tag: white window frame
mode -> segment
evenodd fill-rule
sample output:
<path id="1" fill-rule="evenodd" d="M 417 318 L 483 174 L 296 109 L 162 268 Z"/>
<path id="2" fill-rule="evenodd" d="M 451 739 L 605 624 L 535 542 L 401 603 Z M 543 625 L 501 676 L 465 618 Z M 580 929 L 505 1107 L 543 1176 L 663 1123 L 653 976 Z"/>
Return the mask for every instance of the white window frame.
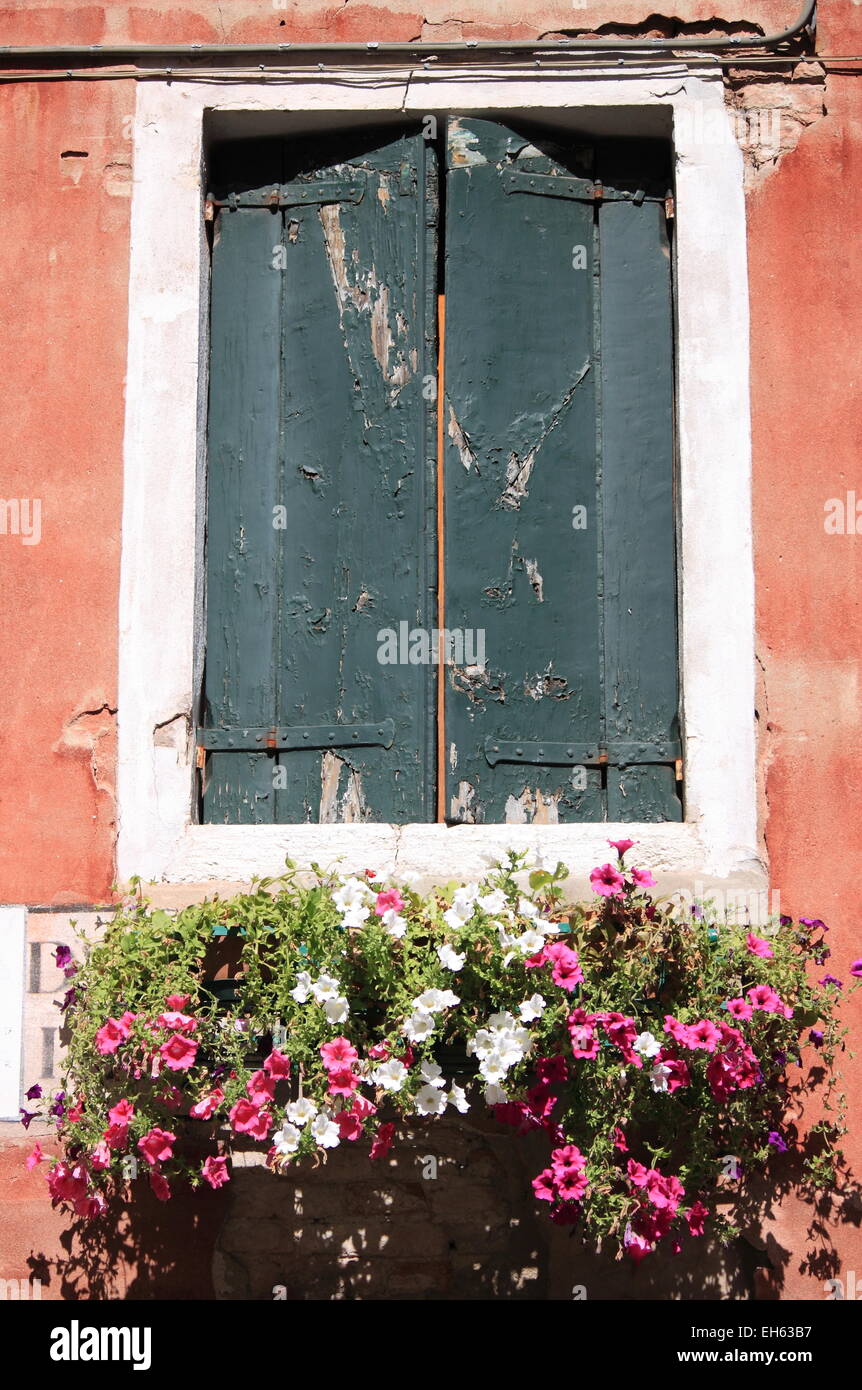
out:
<path id="1" fill-rule="evenodd" d="M 237 882 L 282 870 L 285 858 L 418 873 L 425 881 L 474 876 L 508 846 L 540 848 L 567 861 L 580 888 L 591 866 L 608 858 L 607 839 L 621 833 L 639 842 L 639 856 L 667 887 L 694 881 L 766 887 L 765 868 L 758 845 L 754 710 L 755 678 L 747 259 L 742 158 L 725 105 L 720 72 L 706 61 L 672 61 L 636 69 L 592 68 L 575 76 L 528 69 L 388 76 L 357 68 L 350 81 L 182 82 L 139 82 L 135 110 L 119 651 L 118 875 L 172 883 Z M 387 824 L 226 826 L 194 823 L 194 702 L 200 659 L 209 256 L 203 226 L 205 117 L 214 112 L 251 121 L 255 114 L 284 112 L 286 124 L 342 113 L 345 121 L 398 112 L 420 119 L 427 111 L 553 111 L 570 123 L 613 107 L 638 115 L 653 107 L 672 108 L 676 162 L 677 390 L 681 684 L 684 704 L 685 822 L 652 824 L 482 825 Z"/>

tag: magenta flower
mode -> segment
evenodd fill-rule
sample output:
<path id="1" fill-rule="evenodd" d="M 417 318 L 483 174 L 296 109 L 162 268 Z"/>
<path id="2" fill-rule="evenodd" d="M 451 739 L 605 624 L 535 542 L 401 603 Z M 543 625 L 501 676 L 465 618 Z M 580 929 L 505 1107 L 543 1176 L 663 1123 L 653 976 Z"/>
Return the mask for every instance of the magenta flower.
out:
<path id="1" fill-rule="evenodd" d="M 742 997 L 726 1001 L 724 1006 L 732 1016 L 740 1021 L 748 1021 L 753 1015 L 753 1010 L 751 1005 L 746 1002 Z"/>
<path id="2" fill-rule="evenodd" d="M 546 1168 L 532 1180 L 532 1186 L 537 1200 L 552 1202 L 556 1199 L 556 1186 L 555 1175 L 551 1168 Z"/>
<path id="3" fill-rule="evenodd" d="M 253 1104 L 259 1107 L 264 1106 L 273 1101 L 275 1097 L 275 1080 L 267 1076 L 263 1070 L 257 1070 L 246 1083 L 246 1089 Z"/>
<path id="4" fill-rule="evenodd" d="M 746 942 L 747 949 L 752 953 L 762 958 L 772 958 L 774 953 L 768 942 L 762 938 L 758 937 L 749 931 L 747 935 Z"/>
<path id="5" fill-rule="evenodd" d="M 629 839 L 621 839 L 616 841 L 609 840 L 608 843 L 617 852 L 621 859 L 625 854 L 636 842 Z"/>
<path id="6" fill-rule="evenodd" d="M 169 1068 L 176 1071 L 188 1070 L 194 1063 L 198 1047 L 196 1042 L 180 1033 L 174 1033 L 159 1050 L 161 1056 Z"/>
<path id="7" fill-rule="evenodd" d="M 158 1200 L 165 1202 L 169 1200 L 171 1196 L 170 1186 L 165 1178 L 158 1169 L 154 1168 L 150 1173 L 149 1180 L 151 1189 Z"/>
<path id="8" fill-rule="evenodd" d="M 323 1064 L 327 1071 L 338 1070 L 351 1067 L 358 1058 L 358 1053 L 355 1047 L 342 1035 L 319 1047 Z"/>
<path id="9" fill-rule="evenodd" d="M 584 978 L 580 965 L 577 951 L 560 942 L 554 942 L 544 948 L 545 960 L 553 962 L 552 979 L 555 985 L 571 993 L 577 984 L 583 983 Z"/>
<path id="10" fill-rule="evenodd" d="M 630 870 L 633 883 L 639 887 L 644 888 L 655 886 L 656 882 L 650 870 L 633 868 Z"/>
<path id="11" fill-rule="evenodd" d="M 42 1098 L 43 1093 L 41 1086 L 37 1083 L 29 1088 L 25 1095 L 26 1099 L 30 1100 Z"/>
<path id="12" fill-rule="evenodd" d="M 25 1161 L 27 1167 L 30 1171 L 40 1163 L 45 1160 L 46 1156 L 42 1152 L 39 1142 L 37 1141 Z"/>
<path id="13" fill-rule="evenodd" d="M 185 1015 L 178 1010 L 163 1012 L 157 1019 L 158 1024 L 165 1028 L 183 1033 L 195 1031 L 197 1025 L 196 1020 L 191 1016 Z"/>
<path id="14" fill-rule="evenodd" d="M 862 957 L 853 962 L 850 967 L 850 974 L 856 978 L 862 978 Z"/>
<path id="15" fill-rule="evenodd" d="M 590 875 L 590 883 L 595 892 L 606 897 L 623 897 L 625 881 L 617 868 L 608 863 L 593 869 Z"/>
<path id="16" fill-rule="evenodd" d="M 273 1080 L 289 1078 L 291 1071 L 291 1063 L 289 1058 L 274 1048 L 264 1061 L 263 1069 Z"/>
<path id="17" fill-rule="evenodd" d="M 375 906 L 375 913 L 381 917 L 389 910 L 393 910 L 397 913 L 401 912 L 406 904 L 397 889 L 382 890 L 377 894 Z"/>
<path id="18" fill-rule="evenodd" d="M 224 1185 L 230 1180 L 227 1159 L 223 1157 L 211 1156 L 207 1157 L 202 1167 L 201 1172 L 203 1177 L 214 1190 Z"/>
<path id="19" fill-rule="evenodd" d="M 347 1067 L 333 1069 L 328 1072 L 328 1090 L 331 1095 L 338 1095 L 350 1097 L 360 1084 L 360 1079 Z"/>
<path id="20" fill-rule="evenodd" d="M 71 950 L 68 945 L 62 944 L 58 946 L 53 954 L 58 968 L 63 969 L 71 962 L 72 956 Z"/>
<path id="21" fill-rule="evenodd" d="M 686 1218 L 689 1229 L 692 1236 L 699 1236 L 703 1234 L 705 1218 L 709 1215 L 708 1208 L 698 1199 L 692 1206 L 689 1211 Z"/>
<path id="22" fill-rule="evenodd" d="M 395 1122 L 388 1122 L 380 1125 L 372 1143 L 369 1156 L 373 1160 L 386 1156 L 393 1142 L 395 1127 Z"/>
<path id="23" fill-rule="evenodd" d="M 120 1019 L 109 1018 L 105 1024 L 96 1032 L 96 1050 L 102 1055 L 114 1054 L 121 1044 L 127 1040 L 130 1034 L 129 1024 Z"/>
<path id="24" fill-rule="evenodd" d="M 154 1126 L 138 1143 L 137 1147 L 150 1165 L 154 1166 L 171 1158 L 176 1137 L 174 1133 Z"/>
<path id="25" fill-rule="evenodd" d="M 251 1101 L 241 1097 L 231 1109 L 229 1116 L 234 1131 L 240 1133 L 249 1133 L 253 1138 L 262 1140 L 266 1138 L 272 1125 L 272 1118 L 269 1112 L 254 1105 Z"/>
<path id="26" fill-rule="evenodd" d="M 211 1092 L 192 1105 L 189 1111 L 190 1117 L 202 1120 L 209 1120 L 224 1099 L 224 1091 L 219 1087 L 215 1087 Z"/>
<path id="27" fill-rule="evenodd" d="M 831 974 L 827 974 L 818 982 L 823 986 L 832 985 L 839 989 L 843 987 L 842 982 Z"/>

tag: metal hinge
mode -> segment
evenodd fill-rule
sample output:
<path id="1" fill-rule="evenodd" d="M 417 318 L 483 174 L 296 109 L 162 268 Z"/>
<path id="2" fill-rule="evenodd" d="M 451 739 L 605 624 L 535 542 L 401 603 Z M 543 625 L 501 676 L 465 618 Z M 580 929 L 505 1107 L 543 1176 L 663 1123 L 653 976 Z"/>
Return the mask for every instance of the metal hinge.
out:
<path id="1" fill-rule="evenodd" d="M 606 745 L 545 741 L 505 741 L 489 736 L 483 745 L 486 761 L 492 766 L 502 762 L 545 765 L 578 766 L 632 766 L 648 764 L 673 764 L 681 769 L 680 747 L 678 741 L 672 740 L 657 744 L 638 742 L 611 742 Z"/>
<path id="2" fill-rule="evenodd" d="M 298 749 L 341 748 L 356 746 L 374 746 L 391 747 L 394 741 L 394 720 L 386 719 L 373 724 L 308 726 L 281 726 L 221 729 L 215 728 L 198 728 L 196 738 L 199 753 L 232 751 L 263 752 L 293 751 Z"/>
<path id="3" fill-rule="evenodd" d="M 500 177 L 505 194 L 528 194 L 558 198 L 589 203 L 628 201 L 638 206 L 646 202 L 659 203 L 667 200 L 659 196 L 648 195 L 644 189 L 631 191 L 605 187 L 601 182 L 573 177 L 534 174 L 517 170 L 504 170 Z"/>
<path id="4" fill-rule="evenodd" d="M 664 198 L 665 214 L 666 220 L 672 220 L 675 215 L 675 202 L 673 194 L 669 194 Z"/>
<path id="5" fill-rule="evenodd" d="M 347 179 L 306 182 L 297 181 L 275 185 L 271 189 L 229 194 L 224 200 L 208 196 L 204 216 L 211 220 L 213 214 L 210 209 L 266 208 L 273 209 L 347 202 L 356 203 L 361 202 L 366 190 L 366 179 L 362 177 Z"/>

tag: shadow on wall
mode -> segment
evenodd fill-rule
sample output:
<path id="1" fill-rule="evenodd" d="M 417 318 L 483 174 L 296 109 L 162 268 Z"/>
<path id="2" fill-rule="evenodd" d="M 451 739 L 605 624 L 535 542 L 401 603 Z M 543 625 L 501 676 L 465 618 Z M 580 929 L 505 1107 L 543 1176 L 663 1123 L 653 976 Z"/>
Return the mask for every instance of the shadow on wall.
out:
<path id="1" fill-rule="evenodd" d="M 547 1141 L 540 1136 L 519 1137 L 484 1118 L 443 1120 L 404 1132 L 386 1160 L 370 1162 L 366 1147 L 343 1144 L 315 1168 L 306 1162 L 294 1172 L 277 1177 L 264 1168 L 262 1150 L 236 1152 L 231 1183 L 219 1192 L 180 1192 L 167 1204 L 156 1201 L 143 1176 L 128 1201 L 115 1203 L 106 1219 L 97 1223 L 76 1222 L 61 1235 L 65 1259 L 30 1256 L 31 1274 L 41 1279 L 45 1297 L 68 1299 L 341 1300 L 742 1300 L 780 1297 L 789 1264 L 821 1282 L 840 1273 L 830 1234 L 839 1219 L 859 1222 L 860 1213 L 833 1195 L 808 1208 L 809 1226 L 805 1233 L 802 1206 L 793 1253 L 770 1235 L 763 1241 L 755 1232 L 799 1180 L 795 1164 L 783 1158 L 781 1181 L 758 1192 L 744 1184 L 735 1196 L 742 1226 L 753 1235 L 724 1246 L 701 1239 L 687 1239 L 678 1257 L 665 1253 L 639 1264 L 596 1253 L 582 1242 L 576 1228 L 555 1226 L 532 1196 L 530 1180 L 547 1163 Z M 812 1298 L 825 1296 L 815 1283 Z"/>

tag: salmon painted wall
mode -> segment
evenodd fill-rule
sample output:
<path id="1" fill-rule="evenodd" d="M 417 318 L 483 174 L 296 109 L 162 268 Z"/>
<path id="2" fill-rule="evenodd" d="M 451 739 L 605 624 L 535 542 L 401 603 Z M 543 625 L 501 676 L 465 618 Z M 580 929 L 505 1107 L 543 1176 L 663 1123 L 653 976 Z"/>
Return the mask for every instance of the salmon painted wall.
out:
<path id="1" fill-rule="evenodd" d="M 106 901 L 113 878 L 118 596 L 131 176 L 128 121 L 134 107 L 134 81 L 75 81 L 4 84 L 0 98 L 0 221 L 2 480 L 2 497 L 41 501 L 41 538 L 0 534 L 4 732 L 0 805 L 0 902 L 38 905 Z M 845 979 L 849 961 L 862 954 L 856 875 L 862 859 L 862 670 L 862 535 L 826 533 L 824 504 L 862 487 L 862 76 L 830 70 L 820 98 L 776 168 L 751 174 L 748 201 L 761 829 L 783 911 L 820 916 L 831 926 L 832 972 Z M 343 6 L 234 0 L 78 7 L 72 0 L 41 6 L 23 0 L 0 11 L 5 44 L 343 41 L 534 37 L 588 30 L 674 32 L 640 0 L 580 4 L 478 0 Z M 821 1268 L 811 1259 L 810 1212 L 791 1199 L 776 1214 L 770 1239 L 793 1251 L 781 1296 L 820 1298 Z M 782 28 L 796 17 L 797 0 L 752 0 L 710 23 L 714 0 L 674 5 L 694 32 L 736 32 L 756 20 L 764 30 Z M 33 1216 L 28 1191 L 45 1207 L 36 1175 L 21 1174 L 17 1142 L 0 1156 L 0 1180 L 21 1198 L 0 1229 L 0 1247 L 20 1249 Z M 825 0 L 819 20 L 817 51 L 838 56 L 862 52 L 862 10 L 850 0 Z M 862 1275 L 862 1209 L 856 1183 L 822 1213 L 845 1265 Z M 793 103 L 792 82 L 765 82 L 752 104 Z M 858 1071 L 850 1074 L 851 1116 L 859 1116 L 862 1087 Z M 862 1128 L 848 1142 L 855 1173 L 862 1173 Z M 62 1222 L 41 1216 L 46 1241 L 57 1243 Z"/>

